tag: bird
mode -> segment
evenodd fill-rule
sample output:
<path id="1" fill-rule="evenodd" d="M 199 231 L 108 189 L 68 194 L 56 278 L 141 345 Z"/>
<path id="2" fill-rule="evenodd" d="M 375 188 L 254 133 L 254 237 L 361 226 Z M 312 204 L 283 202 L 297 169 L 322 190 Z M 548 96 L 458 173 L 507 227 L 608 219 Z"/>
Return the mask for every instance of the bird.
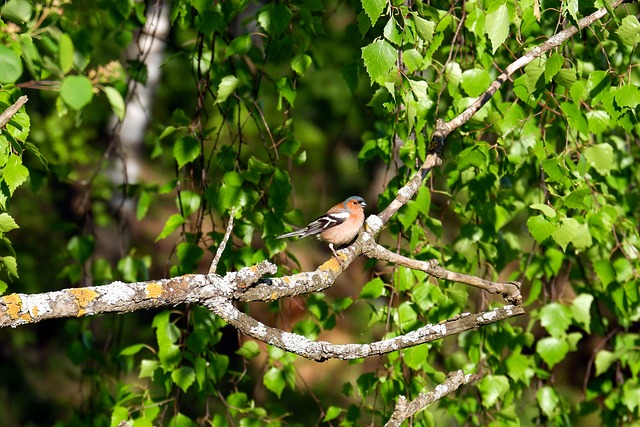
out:
<path id="1" fill-rule="evenodd" d="M 364 207 L 367 206 L 364 199 L 359 196 L 352 196 L 334 206 L 324 214 L 313 221 L 303 228 L 299 230 L 281 235 L 275 238 L 279 239 L 293 237 L 303 238 L 308 236 L 317 235 L 318 238 L 329 243 L 329 247 L 336 258 L 338 257 L 333 245 L 340 246 L 349 243 L 356 237 L 364 222 Z"/>

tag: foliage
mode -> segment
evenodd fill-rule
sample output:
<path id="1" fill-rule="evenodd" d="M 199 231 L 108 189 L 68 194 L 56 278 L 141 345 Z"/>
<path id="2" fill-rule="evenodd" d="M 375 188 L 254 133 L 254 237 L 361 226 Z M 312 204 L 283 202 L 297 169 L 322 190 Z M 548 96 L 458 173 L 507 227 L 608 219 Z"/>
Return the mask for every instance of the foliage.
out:
<path id="1" fill-rule="evenodd" d="M 453 118 L 484 92 L 497 75 L 515 59 L 608 2 L 470 0 L 465 2 L 329 1 L 308 0 L 254 4 L 244 1 L 209 2 L 178 0 L 169 4 L 171 31 L 143 151 L 147 175 L 136 182 L 113 182 L 109 170 L 123 149 L 108 116 L 123 118 L 134 87 L 149 81 L 144 55 L 124 60 L 120 52 L 135 42 L 152 6 L 136 2 L 72 2 L 11 0 L 3 5 L 0 20 L 0 109 L 4 110 L 25 92 L 31 101 L 0 133 L 0 232 L 3 240 L 0 291 L 36 291 L 117 280 L 131 281 L 203 271 L 222 238 L 228 211 L 236 205 L 233 245 L 223 254 L 219 274 L 267 259 L 279 260 L 286 270 L 286 242 L 274 237 L 354 192 L 366 195 L 370 206 L 386 207 L 426 154 L 435 120 Z M 56 403 L 46 414 L 29 414 L 29 391 L 18 373 L 31 368 L 21 361 L 5 386 L 19 403 L 2 411 L 12 424 L 115 425 L 127 418 L 137 425 L 379 425 L 389 418 L 398 394 L 412 398 L 443 380 L 447 370 L 460 369 L 482 375 L 478 383 L 416 416 L 412 425 L 458 424 L 523 425 L 637 424 L 640 417 L 640 359 L 638 263 L 640 95 L 638 4 L 625 4 L 566 43 L 529 64 L 446 142 L 445 163 L 391 222 L 380 241 L 415 259 L 436 259 L 449 269 L 492 279 L 523 281 L 528 316 L 516 322 L 498 324 L 392 354 L 370 363 L 313 366 L 328 379 L 304 383 L 304 363 L 292 355 L 239 338 L 205 308 L 191 307 L 123 320 L 68 321 L 56 345 L 67 349 L 66 364 L 88 391 L 84 401 Z M 347 292 L 309 296 L 295 308 L 275 305 L 246 308 L 314 340 L 322 334 L 346 333 L 353 342 L 386 338 L 499 303 L 459 284 L 441 283 L 403 267 L 367 265 L 366 278 Z M 17 354 L 48 333 L 6 331 Z M 368 183 L 374 180 L 388 182 L 382 190 Z M 302 320 L 290 313 L 305 307 Z M 292 198 L 301 209 L 290 209 Z"/>

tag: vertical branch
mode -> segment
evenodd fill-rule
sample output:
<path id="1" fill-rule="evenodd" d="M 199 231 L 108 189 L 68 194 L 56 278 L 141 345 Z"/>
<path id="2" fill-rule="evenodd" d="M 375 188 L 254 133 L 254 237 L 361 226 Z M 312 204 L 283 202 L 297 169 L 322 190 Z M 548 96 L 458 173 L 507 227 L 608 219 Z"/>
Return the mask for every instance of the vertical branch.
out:
<path id="1" fill-rule="evenodd" d="M 224 237 L 217 249 L 216 253 L 213 260 L 209 270 L 209 274 L 212 274 L 216 272 L 218 264 L 222 254 L 226 247 L 227 241 L 229 240 L 233 227 L 234 217 L 236 209 L 236 206 L 232 206 L 230 213 L 230 217 Z"/>

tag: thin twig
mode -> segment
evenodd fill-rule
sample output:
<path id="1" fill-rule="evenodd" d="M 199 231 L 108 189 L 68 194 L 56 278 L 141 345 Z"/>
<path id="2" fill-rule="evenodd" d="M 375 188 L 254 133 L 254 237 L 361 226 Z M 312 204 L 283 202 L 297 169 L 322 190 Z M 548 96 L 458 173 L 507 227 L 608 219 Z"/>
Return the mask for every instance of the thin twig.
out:
<path id="1" fill-rule="evenodd" d="M 209 270 L 209 274 L 212 274 L 216 272 L 219 261 L 225 249 L 233 228 L 234 217 L 236 209 L 236 206 L 232 206 L 230 213 L 230 217 L 225 234 L 222 241 L 218 247 L 216 253 Z"/>
<path id="2" fill-rule="evenodd" d="M 19 97 L 17 101 L 0 114 L 0 129 L 4 128 L 8 124 L 11 119 L 23 106 L 28 100 L 28 96 L 24 95 Z"/>

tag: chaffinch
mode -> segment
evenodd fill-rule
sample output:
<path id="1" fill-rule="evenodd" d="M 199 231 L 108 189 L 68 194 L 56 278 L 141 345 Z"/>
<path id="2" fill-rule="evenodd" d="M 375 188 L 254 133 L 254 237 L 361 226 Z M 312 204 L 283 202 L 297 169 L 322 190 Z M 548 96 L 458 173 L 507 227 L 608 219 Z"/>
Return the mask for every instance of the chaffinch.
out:
<path id="1" fill-rule="evenodd" d="M 334 249 L 334 245 L 340 246 L 351 242 L 357 235 L 364 222 L 364 208 L 366 204 L 363 198 L 359 196 L 352 196 L 328 210 L 325 214 L 316 219 L 300 230 L 284 234 L 276 237 L 278 239 L 292 237 L 299 237 L 301 238 L 317 234 L 319 238 L 329 243 L 329 247 L 337 259 L 337 255 Z"/>

